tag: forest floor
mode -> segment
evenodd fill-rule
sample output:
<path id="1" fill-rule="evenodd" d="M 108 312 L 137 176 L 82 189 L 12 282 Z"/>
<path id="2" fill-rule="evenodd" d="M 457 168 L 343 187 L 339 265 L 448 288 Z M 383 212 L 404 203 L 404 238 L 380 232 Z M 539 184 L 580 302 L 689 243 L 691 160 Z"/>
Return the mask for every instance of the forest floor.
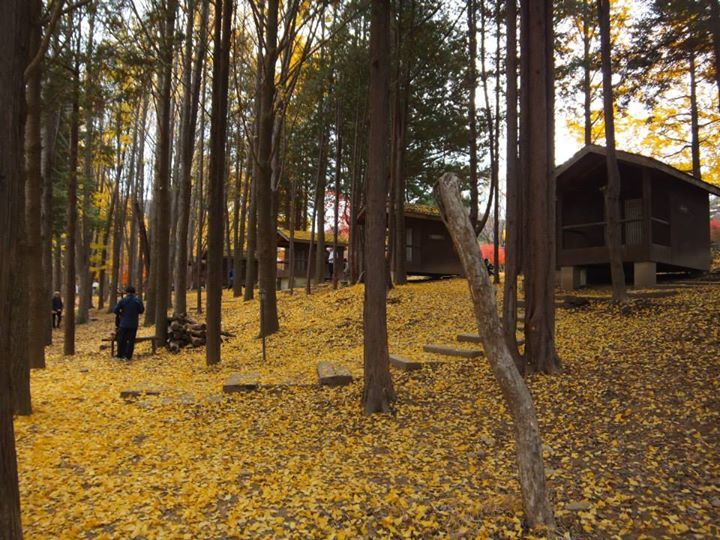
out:
<path id="1" fill-rule="evenodd" d="M 99 352 L 100 339 L 111 331 L 112 317 L 93 311 L 95 321 L 78 328 L 78 355 L 63 358 L 60 332 L 48 354 L 48 369 L 32 372 L 33 416 L 15 420 L 26 538 L 318 538 L 395 537 L 504 538 L 522 535 L 522 512 L 510 419 L 486 359 L 445 358 L 446 362 L 411 372 L 392 371 L 398 398 L 394 414 L 362 416 L 362 286 L 313 293 L 279 294 L 281 331 L 268 339 L 267 362 L 263 364 L 258 329 L 258 304 L 224 296 L 224 328 L 237 336 L 224 343 L 222 365 L 206 368 L 203 349 L 150 355 L 148 343 L 138 344 L 135 358 L 129 364 L 111 359 L 108 350 Z M 567 538 L 720 537 L 720 284 L 661 289 L 670 295 L 635 298 L 629 315 L 603 300 L 609 289 L 592 289 L 577 293 L 598 297 L 587 306 L 557 310 L 557 344 L 565 371 L 560 375 L 529 378 L 545 443 L 545 463 L 558 524 Z M 454 344 L 456 333 L 473 332 L 474 325 L 466 283 L 460 279 L 398 286 L 388 294 L 390 351 L 416 360 L 430 359 L 421 347 L 428 343 Z M 322 359 L 347 365 L 357 379 L 349 387 L 317 387 L 315 365 Z M 231 372 L 258 371 L 267 387 L 244 394 L 222 394 L 222 383 Z M 162 393 L 126 403 L 119 395 L 122 389 L 139 386 L 157 389 Z"/>

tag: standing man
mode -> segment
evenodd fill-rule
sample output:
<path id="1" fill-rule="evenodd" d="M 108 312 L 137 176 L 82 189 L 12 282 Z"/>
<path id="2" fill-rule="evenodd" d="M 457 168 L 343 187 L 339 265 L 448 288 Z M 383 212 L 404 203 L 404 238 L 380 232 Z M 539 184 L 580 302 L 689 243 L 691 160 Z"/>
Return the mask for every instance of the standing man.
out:
<path id="1" fill-rule="evenodd" d="M 144 307 L 143 303 L 135 294 L 135 288 L 130 285 L 125 288 L 126 295 L 123 299 L 119 301 L 113 311 L 119 318 L 119 322 L 116 337 L 118 344 L 118 358 L 130 360 L 132 358 L 137 330 L 139 322 L 139 315 L 144 312 Z"/>
<path id="2" fill-rule="evenodd" d="M 52 328 L 60 328 L 61 321 L 62 317 L 62 312 L 64 307 L 62 302 L 61 295 L 59 291 L 55 291 L 52 300 Z"/>

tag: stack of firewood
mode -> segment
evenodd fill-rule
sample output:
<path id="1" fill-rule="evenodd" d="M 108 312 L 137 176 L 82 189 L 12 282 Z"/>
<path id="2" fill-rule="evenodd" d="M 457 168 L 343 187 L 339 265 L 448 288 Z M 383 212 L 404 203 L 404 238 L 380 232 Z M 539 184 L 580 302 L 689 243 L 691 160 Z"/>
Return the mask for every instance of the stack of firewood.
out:
<path id="1" fill-rule="evenodd" d="M 188 347 L 198 347 L 206 344 L 206 327 L 205 323 L 198 323 L 190 319 L 185 314 L 181 314 L 168 318 L 168 332 L 167 345 L 169 350 L 175 353 L 179 352 L 181 348 Z"/>

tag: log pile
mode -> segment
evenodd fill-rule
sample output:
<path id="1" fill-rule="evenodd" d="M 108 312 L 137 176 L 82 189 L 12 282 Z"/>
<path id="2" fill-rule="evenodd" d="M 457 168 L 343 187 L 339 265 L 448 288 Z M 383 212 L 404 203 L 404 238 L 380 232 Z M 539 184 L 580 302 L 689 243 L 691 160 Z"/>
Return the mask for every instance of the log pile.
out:
<path id="1" fill-rule="evenodd" d="M 197 322 L 189 318 L 185 314 L 181 314 L 168 318 L 168 328 L 167 347 L 171 352 L 176 353 L 185 347 L 199 347 L 206 344 L 206 324 Z"/>

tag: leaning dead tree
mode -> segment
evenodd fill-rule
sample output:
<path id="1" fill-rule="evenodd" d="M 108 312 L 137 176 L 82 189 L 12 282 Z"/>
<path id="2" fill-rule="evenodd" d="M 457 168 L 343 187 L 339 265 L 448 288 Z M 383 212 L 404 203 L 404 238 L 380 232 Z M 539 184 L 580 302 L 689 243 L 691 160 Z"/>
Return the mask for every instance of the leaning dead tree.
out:
<path id="1" fill-rule="evenodd" d="M 517 458 L 525 517 L 530 528 L 555 528 L 552 509 L 547 496 L 541 438 L 532 397 L 515 364 L 504 335 L 503 327 L 497 312 L 495 292 L 481 258 L 472 224 L 462 201 L 459 188 L 462 183 L 453 173 L 445 173 L 436 184 L 434 194 L 439 206 L 442 219 L 451 234 L 456 251 L 459 255 L 467 278 L 478 328 L 485 352 L 512 416 L 517 447 Z"/>

